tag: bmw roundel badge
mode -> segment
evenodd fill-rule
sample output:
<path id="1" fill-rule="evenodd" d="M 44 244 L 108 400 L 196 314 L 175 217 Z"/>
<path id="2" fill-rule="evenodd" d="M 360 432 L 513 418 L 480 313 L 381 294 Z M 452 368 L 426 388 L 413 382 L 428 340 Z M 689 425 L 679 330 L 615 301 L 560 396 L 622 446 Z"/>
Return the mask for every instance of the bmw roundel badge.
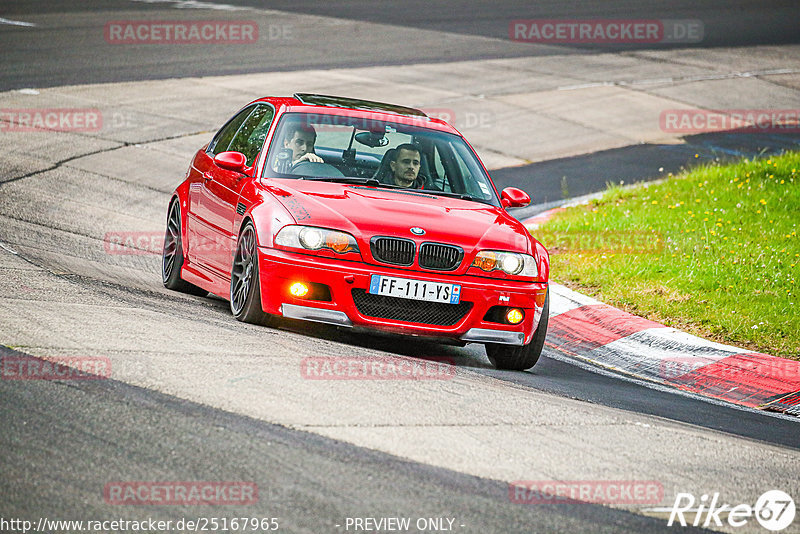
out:
<path id="1" fill-rule="evenodd" d="M 415 235 L 416 235 L 420 236 L 425 234 L 425 230 L 419 227 L 413 227 L 409 230 Z"/>

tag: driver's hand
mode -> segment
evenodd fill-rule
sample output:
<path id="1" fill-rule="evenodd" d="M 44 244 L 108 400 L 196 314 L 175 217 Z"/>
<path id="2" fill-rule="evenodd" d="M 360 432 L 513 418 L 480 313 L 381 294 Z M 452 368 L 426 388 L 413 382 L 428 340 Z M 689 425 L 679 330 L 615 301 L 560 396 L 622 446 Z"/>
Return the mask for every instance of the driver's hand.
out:
<path id="1" fill-rule="evenodd" d="M 313 153 L 306 153 L 295 161 L 294 164 L 296 164 L 305 161 L 319 163 L 324 163 L 323 159 L 317 155 Z"/>

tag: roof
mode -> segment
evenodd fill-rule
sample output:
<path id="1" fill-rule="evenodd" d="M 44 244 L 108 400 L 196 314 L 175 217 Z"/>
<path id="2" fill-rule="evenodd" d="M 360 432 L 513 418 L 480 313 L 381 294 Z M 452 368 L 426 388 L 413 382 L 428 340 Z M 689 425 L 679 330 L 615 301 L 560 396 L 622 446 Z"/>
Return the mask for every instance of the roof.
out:
<path id="1" fill-rule="evenodd" d="M 371 111 L 392 113 L 401 115 L 419 117 L 428 117 L 425 113 L 420 110 L 413 108 L 380 102 L 335 96 L 306 93 L 295 93 L 293 96 L 302 103 L 308 105 L 325 106 L 338 107 Z"/>
<path id="2" fill-rule="evenodd" d="M 349 116 L 372 118 L 370 114 L 382 114 L 379 120 L 395 121 L 399 123 L 415 125 L 461 135 L 453 126 L 439 118 L 426 115 L 423 111 L 413 108 L 380 102 L 327 95 L 304 93 L 296 93 L 292 96 L 264 96 L 249 103 L 267 102 L 282 111 L 334 114 L 344 113 Z"/>

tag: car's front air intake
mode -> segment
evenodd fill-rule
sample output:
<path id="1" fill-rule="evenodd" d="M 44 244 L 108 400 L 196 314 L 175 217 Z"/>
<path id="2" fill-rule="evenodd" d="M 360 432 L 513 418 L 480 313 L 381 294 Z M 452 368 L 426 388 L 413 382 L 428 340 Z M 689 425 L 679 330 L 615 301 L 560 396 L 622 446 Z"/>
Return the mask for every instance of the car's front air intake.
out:
<path id="1" fill-rule="evenodd" d="M 438 303 L 371 294 L 362 289 L 355 288 L 351 293 L 355 304 L 359 312 L 364 316 L 408 322 L 442 326 L 452 326 L 462 320 L 472 307 L 474 303 L 462 301 L 458 304 Z"/>

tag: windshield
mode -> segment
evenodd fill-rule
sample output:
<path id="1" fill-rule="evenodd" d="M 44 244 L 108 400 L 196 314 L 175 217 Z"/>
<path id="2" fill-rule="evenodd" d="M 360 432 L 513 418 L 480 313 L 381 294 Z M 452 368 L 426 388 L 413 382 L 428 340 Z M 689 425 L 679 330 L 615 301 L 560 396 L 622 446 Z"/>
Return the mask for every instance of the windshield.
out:
<path id="1" fill-rule="evenodd" d="M 471 149 L 460 136 L 430 129 L 420 125 L 408 125 L 370 118 L 358 118 L 325 114 L 288 113 L 283 115 L 277 128 L 262 176 L 272 178 L 311 179 L 360 184 L 377 187 L 414 189 L 424 193 L 456 197 L 500 206 L 491 182 Z"/>

